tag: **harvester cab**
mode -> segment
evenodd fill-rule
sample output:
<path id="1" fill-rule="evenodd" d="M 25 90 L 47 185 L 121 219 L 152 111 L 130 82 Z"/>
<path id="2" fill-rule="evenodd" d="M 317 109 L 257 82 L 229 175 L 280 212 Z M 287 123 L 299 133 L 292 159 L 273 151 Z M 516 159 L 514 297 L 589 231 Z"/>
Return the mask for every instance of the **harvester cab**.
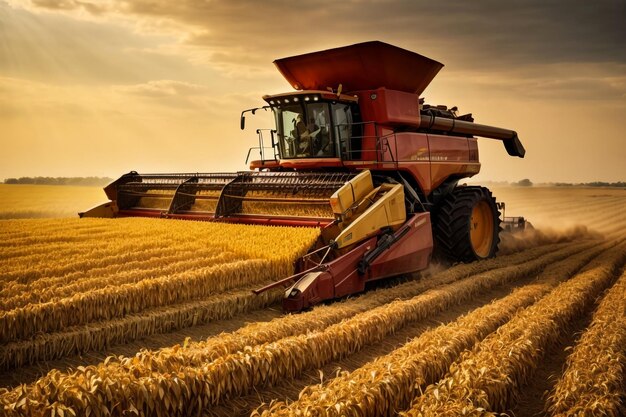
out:
<path id="1" fill-rule="evenodd" d="M 272 112 L 276 124 L 267 137 L 258 129 L 260 159 L 250 161 L 250 171 L 231 173 L 149 174 L 129 173 L 105 187 L 109 201 L 80 215 L 86 217 L 146 216 L 259 224 L 319 227 L 321 231 L 319 241 L 295 266 L 296 274 L 259 290 L 288 285 L 283 304 L 286 310 L 297 311 L 323 301 L 362 291 L 366 282 L 427 268 L 434 250 L 443 258 L 465 262 L 492 257 L 497 252 L 501 222 L 498 205 L 487 188 L 458 186 L 458 180 L 476 175 L 480 170 L 477 136 L 501 140 L 509 156 L 524 157 L 525 151 L 515 131 L 475 123 L 471 115 L 458 115 L 458 109 L 425 104 L 420 95 L 444 65 L 429 58 L 382 42 L 368 42 L 275 60 L 275 65 L 295 91 L 263 96 L 267 105 L 241 112 L 241 128 L 245 128 L 245 113 L 263 110 Z"/>

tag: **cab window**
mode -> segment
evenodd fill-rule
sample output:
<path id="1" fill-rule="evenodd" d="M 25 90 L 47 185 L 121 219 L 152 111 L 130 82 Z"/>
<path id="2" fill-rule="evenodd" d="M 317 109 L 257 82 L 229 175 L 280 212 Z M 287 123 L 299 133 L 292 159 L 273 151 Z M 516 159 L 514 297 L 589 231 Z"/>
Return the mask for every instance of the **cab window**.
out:
<path id="1" fill-rule="evenodd" d="M 283 158 L 292 158 L 296 157 L 297 146 L 296 139 L 298 135 L 296 134 L 297 128 L 297 117 L 303 113 L 302 106 L 298 105 L 280 107 L 277 112 L 277 123 L 279 143 L 280 153 Z"/>
<path id="2" fill-rule="evenodd" d="M 337 103 L 332 105 L 332 111 L 335 129 L 335 135 L 337 138 L 342 159 L 351 160 L 360 159 L 361 152 L 362 126 L 358 123 L 359 119 L 358 111 L 356 106 L 342 103 Z"/>
<path id="3" fill-rule="evenodd" d="M 328 103 L 320 102 L 284 105 L 276 109 L 279 146 L 282 158 L 335 157 L 335 148 L 333 144 L 331 127 L 331 120 Z"/>

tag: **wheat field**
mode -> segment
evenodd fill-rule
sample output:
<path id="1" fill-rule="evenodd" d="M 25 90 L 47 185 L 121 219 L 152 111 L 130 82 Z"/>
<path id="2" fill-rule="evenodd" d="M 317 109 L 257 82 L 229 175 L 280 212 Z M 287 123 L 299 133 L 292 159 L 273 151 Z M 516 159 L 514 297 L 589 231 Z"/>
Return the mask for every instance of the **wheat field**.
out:
<path id="1" fill-rule="evenodd" d="M 56 186 L 50 185 L 0 184 L 0 200 L 2 204 L 0 211 L 0 219 L 43 218 L 75 217 L 79 211 L 83 211 L 107 199 L 100 187 L 86 186 Z"/>
<path id="2" fill-rule="evenodd" d="M 594 188 L 493 188 L 496 198 L 506 201 L 506 216 L 524 215 L 536 228 L 514 236 L 504 236 L 499 257 L 490 260 L 446 267 L 436 264 L 421 274 L 389 281 L 364 293 L 288 316 L 280 312 L 281 289 L 255 296 L 250 290 L 293 273 L 293 262 L 307 251 L 320 233 L 317 229 L 269 227 L 153 219 L 77 219 L 69 216 L 94 204 L 95 189 L 35 186 L 40 188 L 0 185 L 0 402 L 0 415 L 13 416 L 402 416 L 484 416 L 502 413 L 519 416 L 625 415 L 626 366 L 626 190 Z"/>

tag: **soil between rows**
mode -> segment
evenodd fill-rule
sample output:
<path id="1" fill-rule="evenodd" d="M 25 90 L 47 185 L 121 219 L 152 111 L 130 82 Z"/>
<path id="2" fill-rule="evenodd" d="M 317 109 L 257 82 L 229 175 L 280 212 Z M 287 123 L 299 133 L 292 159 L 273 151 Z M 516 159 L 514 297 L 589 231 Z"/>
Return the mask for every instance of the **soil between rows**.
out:
<path id="1" fill-rule="evenodd" d="M 256 310 L 227 319 L 182 329 L 170 333 L 156 334 L 141 338 L 129 343 L 113 346 L 107 349 L 99 351 L 92 351 L 79 355 L 69 356 L 55 360 L 38 362 L 34 364 L 0 372 L 0 388 L 13 388 L 21 384 L 30 384 L 54 369 L 66 372 L 79 366 L 97 365 L 109 356 L 132 356 L 143 349 L 153 350 L 172 346 L 176 344 L 182 344 L 187 336 L 195 341 L 202 340 L 223 332 L 232 332 L 252 322 L 269 321 L 283 315 L 280 304 L 276 304 L 263 309 Z M 441 265 L 434 264 L 427 270 L 409 277 L 402 277 L 379 281 L 368 285 L 368 291 L 383 287 L 392 287 L 408 280 L 423 279 L 428 279 L 428 275 L 444 269 Z M 434 317 L 435 325 L 446 322 L 446 315 L 451 314 L 452 320 L 462 313 L 452 313 L 458 308 L 463 309 L 466 305 L 453 308 Z M 395 346 L 403 342 L 407 338 L 401 339 L 404 330 L 391 337 L 387 340 L 400 340 Z"/>
<path id="2" fill-rule="evenodd" d="M 347 371 L 351 372 L 380 356 L 385 355 L 400 347 L 409 340 L 418 336 L 428 329 L 452 322 L 459 317 L 496 299 L 503 298 L 516 288 L 533 282 L 536 276 L 530 276 L 523 279 L 497 287 L 463 304 L 451 307 L 426 319 L 411 324 L 390 335 L 382 342 L 367 346 L 362 350 L 343 359 L 329 363 L 321 369 L 325 381 L 334 377 L 338 371 Z M 271 387 L 256 389 L 253 394 L 228 400 L 224 403 L 205 412 L 203 416 L 236 417 L 246 417 L 263 403 L 267 404 L 274 399 L 292 401 L 296 400 L 301 390 L 307 386 L 320 383 L 320 369 L 311 369 L 304 373 L 298 378 L 292 380 L 288 379 L 277 385 Z"/>
<path id="3" fill-rule="evenodd" d="M 280 316 L 282 313 L 278 304 L 264 309 L 257 310 L 231 318 L 227 320 L 216 321 L 203 325 L 185 328 L 169 333 L 157 334 L 138 339 L 130 343 L 114 346 L 108 349 L 100 351 L 91 351 L 81 355 L 71 356 L 51 361 L 41 362 L 31 365 L 5 371 L 0 373 L 0 387 L 8 388 L 33 382 L 53 369 L 57 369 L 63 372 L 78 366 L 96 365 L 109 356 L 114 355 L 132 356 L 142 349 L 158 349 L 184 343 L 185 338 L 189 337 L 193 340 L 201 340 L 223 332 L 232 332 L 242 327 L 249 322 L 268 321 Z"/>
<path id="4" fill-rule="evenodd" d="M 283 315 L 281 304 L 274 304 L 262 309 L 253 310 L 233 317 L 229 319 L 215 321 L 208 323 L 180 329 L 172 332 L 155 334 L 143 337 L 128 343 L 115 345 L 103 350 L 86 352 L 82 354 L 70 356 L 48 361 L 43 361 L 17 368 L 0 371 L 0 388 L 14 388 L 18 385 L 32 383 L 54 369 L 66 372 L 79 366 L 97 365 L 109 356 L 133 356 L 142 349 L 153 350 L 170 347 L 176 344 L 182 344 L 187 337 L 196 342 L 224 332 L 234 332 L 249 323 L 269 321 Z M 387 279 L 369 283 L 366 287 L 366 291 L 384 288 L 389 288 L 411 280 L 428 279 L 428 276 L 444 269 L 441 265 L 433 264 L 427 270 L 406 276 Z"/>
<path id="5" fill-rule="evenodd" d="M 529 382 L 521 392 L 521 394 L 514 408 L 510 410 L 509 415 L 517 417 L 542 417 L 548 415 L 544 412 L 544 408 L 547 397 L 557 382 L 563 372 L 568 355 L 571 351 L 565 349 L 575 345 L 581 334 L 591 323 L 593 311 L 597 305 L 594 306 L 579 317 L 566 329 L 563 337 L 555 344 L 549 347 L 540 365 L 535 371 Z"/>

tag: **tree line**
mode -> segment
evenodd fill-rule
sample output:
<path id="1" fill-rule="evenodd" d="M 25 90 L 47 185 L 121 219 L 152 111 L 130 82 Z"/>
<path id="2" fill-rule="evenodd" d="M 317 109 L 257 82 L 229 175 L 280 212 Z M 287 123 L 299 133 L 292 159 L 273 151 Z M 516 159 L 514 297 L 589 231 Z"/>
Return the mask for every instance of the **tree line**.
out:
<path id="1" fill-rule="evenodd" d="M 36 177 L 8 178 L 4 180 L 4 184 L 20 184 L 43 185 L 65 185 L 88 186 L 98 186 L 105 185 L 111 182 L 113 179 L 106 177 L 43 177 L 40 176 Z"/>
<path id="2" fill-rule="evenodd" d="M 529 187 L 535 186 L 546 187 L 603 187 L 626 188 L 626 181 L 608 182 L 600 181 L 573 183 L 565 182 L 550 182 L 534 183 L 529 179 L 526 178 L 519 181 L 483 181 L 483 185 L 498 186 Z"/>
<path id="3" fill-rule="evenodd" d="M 577 183 L 573 183 L 559 182 L 542 184 L 542 185 L 562 187 L 611 187 L 622 188 L 626 187 L 626 182 L 620 181 L 616 182 L 612 182 L 594 181 L 595 182 Z M 533 182 L 528 179 L 522 179 L 522 180 L 515 182 L 510 183 L 509 185 L 516 186 L 528 187 L 533 186 Z"/>
<path id="4" fill-rule="evenodd" d="M 580 183 L 563 183 L 565 182 L 550 183 L 550 185 L 559 186 L 561 187 L 566 186 L 573 186 L 596 187 L 611 187 L 626 188 L 626 182 L 622 181 L 614 182 L 610 182 L 594 181 L 596 182 Z"/>

